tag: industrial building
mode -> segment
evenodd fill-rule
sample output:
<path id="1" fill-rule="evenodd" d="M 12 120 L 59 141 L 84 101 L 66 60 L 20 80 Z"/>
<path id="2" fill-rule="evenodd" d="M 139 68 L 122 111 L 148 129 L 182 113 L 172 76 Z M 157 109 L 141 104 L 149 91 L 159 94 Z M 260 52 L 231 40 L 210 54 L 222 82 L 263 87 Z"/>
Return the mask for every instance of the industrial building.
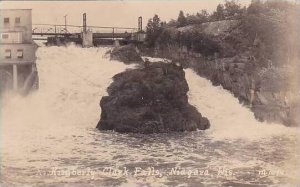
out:
<path id="1" fill-rule="evenodd" d="M 0 92 L 7 90 L 11 90 L 20 91 L 26 94 L 29 90 L 38 88 L 38 76 L 36 66 L 36 54 L 37 46 L 32 39 L 32 14 L 31 9 L 0 9 L 0 53 Z"/>

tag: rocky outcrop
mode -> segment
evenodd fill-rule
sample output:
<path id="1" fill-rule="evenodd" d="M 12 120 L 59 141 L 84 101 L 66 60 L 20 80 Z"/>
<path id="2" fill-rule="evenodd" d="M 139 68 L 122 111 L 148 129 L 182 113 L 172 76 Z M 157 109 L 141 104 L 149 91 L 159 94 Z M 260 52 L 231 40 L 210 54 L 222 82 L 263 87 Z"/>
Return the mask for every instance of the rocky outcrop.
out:
<path id="1" fill-rule="evenodd" d="M 205 130 L 209 128 L 210 124 L 207 118 L 201 116 L 197 109 L 188 103 L 187 93 L 189 89 L 185 78 L 185 74 L 182 67 L 174 64 L 159 63 L 147 64 L 143 67 L 136 69 L 131 69 L 118 74 L 113 77 L 114 82 L 107 89 L 109 95 L 102 97 L 100 102 L 101 110 L 101 118 L 96 128 L 102 130 L 113 130 L 118 132 L 151 133 L 162 133 L 176 131 L 193 131 L 197 129 Z"/>
<path id="2" fill-rule="evenodd" d="M 285 67 L 277 68 L 271 67 L 264 69 L 260 70 L 257 78 L 259 81 L 257 85 L 259 87 L 255 90 L 254 95 L 253 101 L 252 108 L 257 119 L 264 121 L 278 122 L 290 126 L 296 126 L 300 124 L 299 115 L 300 110 L 299 101 L 299 88 L 297 84 L 299 83 L 297 79 L 296 80 L 291 76 L 296 74 L 290 69 L 295 67 Z"/>
<path id="3" fill-rule="evenodd" d="M 299 67 L 297 54 L 300 54 L 297 50 L 297 43 L 292 40 L 285 40 L 281 33 L 283 43 L 279 41 L 273 41 L 276 30 L 282 31 L 274 25 L 273 33 L 268 32 L 268 27 L 261 29 L 265 31 L 265 35 L 258 32 L 252 32 L 253 28 L 249 20 L 240 21 L 228 20 L 224 21 L 212 22 L 199 25 L 193 25 L 180 28 L 170 28 L 162 33 L 168 35 L 171 42 L 157 43 L 153 54 L 159 57 L 171 59 L 182 64 L 182 66 L 192 68 L 201 76 L 208 78 L 215 85 L 220 85 L 231 92 L 245 105 L 251 109 L 258 120 L 283 124 L 287 126 L 295 126 L 300 124 L 299 116 L 296 114 L 300 112 L 299 97 Z M 274 36 L 268 39 L 268 35 Z"/>
<path id="4" fill-rule="evenodd" d="M 139 54 L 138 51 L 134 45 L 127 45 L 123 46 L 115 47 L 110 53 L 110 58 L 111 60 L 115 60 L 123 62 L 126 64 L 139 63 L 143 62 L 143 60 Z"/>
<path id="5" fill-rule="evenodd" d="M 186 67 L 189 67 L 193 69 L 201 76 L 208 78 L 215 86 L 220 85 L 234 94 L 234 96 L 238 98 L 241 103 L 249 107 L 253 111 L 257 120 L 283 124 L 287 126 L 298 126 L 300 123 L 299 115 L 300 111 L 299 99 L 299 87 L 297 84 L 300 80 L 291 76 L 296 75 L 295 70 L 290 70 L 295 66 L 281 67 L 276 67 L 272 66 L 262 67 L 254 60 L 252 58 L 251 54 L 245 53 L 226 58 L 215 58 L 209 59 L 200 57 L 196 57 L 193 53 L 188 53 L 183 57 L 172 59 L 181 63 Z M 169 58 L 173 58 L 170 55 Z"/>
<path id="6" fill-rule="evenodd" d="M 299 81 L 293 80 L 288 76 L 294 74 L 292 71 L 288 71 L 287 68 L 273 68 L 275 67 L 263 68 L 259 67 L 252 61 L 248 58 L 250 57 L 245 54 L 244 54 L 230 58 L 224 58 L 212 60 L 210 61 L 200 62 L 195 59 L 190 59 L 190 66 L 194 68 L 199 74 L 206 77 L 211 80 L 214 85 L 220 85 L 224 88 L 232 92 L 240 101 L 242 103 L 246 105 L 253 111 L 255 116 L 258 120 L 283 124 L 289 126 L 294 126 L 298 125 L 300 121 L 297 114 L 300 112 L 299 105 L 299 95 L 297 91 L 297 86 L 293 85 Z"/>

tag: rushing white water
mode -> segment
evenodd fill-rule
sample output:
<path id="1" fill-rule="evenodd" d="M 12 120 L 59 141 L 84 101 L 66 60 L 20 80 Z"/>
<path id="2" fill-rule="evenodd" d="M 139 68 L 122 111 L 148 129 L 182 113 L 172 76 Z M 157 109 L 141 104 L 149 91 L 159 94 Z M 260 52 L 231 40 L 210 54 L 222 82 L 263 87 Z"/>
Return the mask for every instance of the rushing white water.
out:
<path id="1" fill-rule="evenodd" d="M 280 124 L 275 124 L 261 123 L 256 120 L 253 113 L 247 108 L 241 105 L 237 99 L 231 93 L 224 89 L 220 86 L 216 87 L 212 86 L 211 82 L 205 79 L 198 76 L 192 70 L 188 69 L 186 72 L 186 78 L 188 82 L 190 88 L 189 97 L 192 104 L 194 104 L 203 115 L 208 117 L 213 125 L 211 128 L 214 138 L 221 139 L 227 138 L 230 139 L 244 138 L 253 140 L 261 138 L 267 138 L 271 136 L 278 135 L 296 135 L 298 130 L 293 128 L 288 128 Z"/>
<path id="2" fill-rule="evenodd" d="M 138 186 L 142 184 L 153 184 L 150 186 L 175 186 L 181 184 L 188 186 L 193 186 L 201 184 L 214 186 L 246 184 L 264 184 L 271 185 L 286 184 L 295 185 L 299 182 L 297 178 L 299 154 L 297 149 L 298 143 L 297 128 L 288 128 L 278 124 L 267 124 L 256 121 L 251 111 L 239 104 L 237 99 L 231 94 L 220 87 L 215 87 L 207 80 L 198 76 L 190 69 L 186 70 L 186 78 L 190 87 L 189 100 L 211 123 L 211 129 L 204 131 L 180 133 L 146 135 L 120 134 L 112 132 L 100 132 L 95 127 L 100 117 L 99 100 L 105 95 L 112 76 L 134 66 L 129 66 L 119 62 L 108 60 L 105 56 L 106 48 L 80 48 L 73 46 L 67 47 L 39 47 L 37 54 L 38 58 L 37 62 L 40 79 L 40 89 L 25 98 L 15 95 L 7 94 L 2 97 L 1 141 L 1 184 L 16 185 L 34 184 L 39 185 L 62 185 L 68 183 L 73 186 L 82 184 L 108 186 L 116 185 L 129 186 Z M 133 171 L 137 167 L 154 167 L 163 173 L 161 177 L 153 176 L 112 176 L 102 172 L 104 167 L 122 168 L 126 167 Z M 170 176 L 166 174 L 173 167 L 178 167 L 190 170 L 194 168 L 201 170 L 207 169 L 211 173 L 207 176 Z M 68 175 L 68 171 L 96 171 L 93 175 L 89 173 L 72 176 Z M 263 170 L 272 171 L 280 171 L 280 175 L 272 175 L 262 176 L 258 173 Z M 232 171 L 236 175 L 217 175 L 220 167 Z M 53 170 L 62 172 L 53 175 Z"/>

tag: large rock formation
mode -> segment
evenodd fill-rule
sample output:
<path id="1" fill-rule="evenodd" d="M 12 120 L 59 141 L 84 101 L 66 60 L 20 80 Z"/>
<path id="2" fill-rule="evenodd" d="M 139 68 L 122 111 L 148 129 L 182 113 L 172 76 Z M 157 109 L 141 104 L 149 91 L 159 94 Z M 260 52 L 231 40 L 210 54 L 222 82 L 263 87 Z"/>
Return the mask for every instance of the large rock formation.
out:
<path id="1" fill-rule="evenodd" d="M 107 89 L 109 95 L 102 97 L 100 104 L 102 110 L 101 114 L 101 118 L 96 128 L 102 130 L 114 130 L 118 132 L 151 133 L 162 133 L 174 131 L 192 131 L 198 129 L 204 130 L 209 128 L 210 124 L 207 118 L 201 116 L 197 109 L 189 104 L 187 94 L 189 89 L 185 78 L 185 74 L 182 67 L 173 64 L 159 63 L 147 64 L 143 67 L 138 69 L 131 69 L 118 74 L 113 77 L 114 82 Z"/>

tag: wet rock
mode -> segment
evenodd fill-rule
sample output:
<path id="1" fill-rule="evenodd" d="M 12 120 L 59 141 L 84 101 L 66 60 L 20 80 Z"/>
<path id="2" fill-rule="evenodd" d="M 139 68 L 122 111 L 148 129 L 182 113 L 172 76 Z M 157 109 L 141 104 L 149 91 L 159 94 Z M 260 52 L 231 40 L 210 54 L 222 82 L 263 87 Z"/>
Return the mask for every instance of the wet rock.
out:
<path id="1" fill-rule="evenodd" d="M 289 77 L 294 74 L 286 67 L 280 67 L 278 68 L 270 67 L 263 70 L 259 77 L 259 89 L 256 90 L 252 109 L 256 117 L 264 121 L 279 123 L 284 124 L 288 126 L 295 126 L 299 125 L 299 117 L 295 114 L 300 112 L 299 109 L 299 101 L 298 86 L 293 84 L 299 82 L 294 80 Z"/>
<path id="2" fill-rule="evenodd" d="M 113 77 L 114 82 L 107 89 L 109 95 L 102 97 L 100 102 L 101 110 L 101 118 L 96 128 L 102 130 L 114 130 L 118 132 L 151 133 L 162 133 L 174 131 L 192 131 L 197 129 L 206 130 L 210 125 L 208 119 L 201 116 L 197 109 L 188 103 L 187 93 L 189 89 L 185 77 L 183 69 L 175 64 L 168 64 L 159 62 L 137 69 L 132 69 L 118 74 Z"/>
<path id="3" fill-rule="evenodd" d="M 115 47 L 110 53 L 110 58 L 111 60 L 115 60 L 120 61 L 126 64 L 138 63 L 142 63 L 143 61 L 143 60 L 138 52 L 138 51 L 134 45 L 127 45 L 123 46 Z"/>
<path id="4" fill-rule="evenodd" d="M 230 91 L 243 103 L 250 106 L 251 109 L 254 113 L 255 117 L 261 121 L 283 124 L 287 126 L 294 126 L 299 125 L 299 119 L 293 115 L 295 111 L 299 111 L 299 94 L 297 94 L 296 85 L 292 84 L 298 81 L 291 81 L 289 75 L 294 75 L 283 67 L 276 68 L 274 67 L 262 68 L 250 61 L 243 61 L 243 65 L 239 64 L 239 60 L 236 56 L 232 58 L 219 59 L 211 66 L 204 66 L 198 73 L 207 77 L 212 80 L 214 85 L 221 85 L 226 89 Z M 207 74 L 203 74 L 202 71 L 206 73 Z"/>

